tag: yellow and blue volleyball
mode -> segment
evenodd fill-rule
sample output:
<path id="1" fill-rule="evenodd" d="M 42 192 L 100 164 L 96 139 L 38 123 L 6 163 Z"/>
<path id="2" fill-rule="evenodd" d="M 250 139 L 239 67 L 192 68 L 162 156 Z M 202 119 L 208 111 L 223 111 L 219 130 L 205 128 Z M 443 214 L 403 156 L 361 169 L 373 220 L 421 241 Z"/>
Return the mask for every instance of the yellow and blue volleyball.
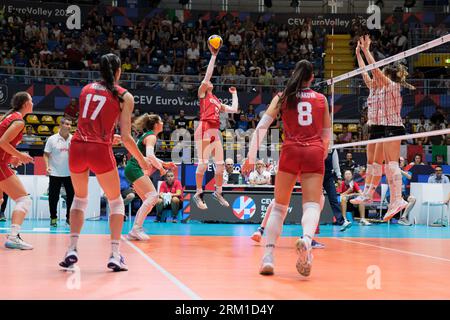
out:
<path id="1" fill-rule="evenodd" d="M 208 42 L 215 50 L 220 49 L 223 43 L 223 39 L 218 35 L 212 35 L 208 38 Z"/>

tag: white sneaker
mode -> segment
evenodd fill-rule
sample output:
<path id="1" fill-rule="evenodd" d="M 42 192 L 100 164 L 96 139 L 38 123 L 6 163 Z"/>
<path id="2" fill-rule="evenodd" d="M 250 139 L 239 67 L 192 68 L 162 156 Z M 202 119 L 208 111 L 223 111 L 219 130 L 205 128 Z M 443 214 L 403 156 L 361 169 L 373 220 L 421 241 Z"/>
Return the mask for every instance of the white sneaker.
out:
<path id="1" fill-rule="evenodd" d="M 259 229 L 258 231 L 257 229 L 256 233 L 255 231 L 251 237 L 252 240 L 259 243 L 261 241 L 262 235 Z"/>
<path id="2" fill-rule="evenodd" d="M 355 205 L 364 204 L 368 204 L 372 203 L 372 199 L 369 196 L 365 195 L 360 195 L 350 200 L 350 203 Z"/>
<path id="3" fill-rule="evenodd" d="M 388 221 L 392 218 L 399 212 L 406 208 L 406 207 L 408 204 L 408 202 L 403 199 L 398 199 L 400 200 L 395 201 L 389 208 L 384 217 L 383 216 L 383 221 Z"/>
<path id="4" fill-rule="evenodd" d="M 304 239 L 301 238 L 297 240 L 296 245 L 296 250 L 298 257 L 296 264 L 297 271 L 302 275 L 302 276 L 307 277 L 309 276 L 311 272 L 313 256 L 312 255 L 312 248 L 310 244 Z"/>
<path id="5" fill-rule="evenodd" d="M 259 273 L 262 275 L 273 275 L 274 273 L 274 259 L 272 254 L 264 255 Z"/>
<path id="6" fill-rule="evenodd" d="M 28 250 L 32 250 L 33 248 L 33 246 L 32 245 L 27 243 L 21 238 L 19 234 L 16 236 L 14 236 L 8 235 L 5 243 L 5 247 L 11 249 Z"/>
<path id="7" fill-rule="evenodd" d="M 78 262 L 78 253 L 76 249 L 72 249 L 74 250 L 68 250 L 66 253 L 63 261 L 59 263 L 59 267 L 60 265 L 63 269 L 70 270 L 73 266 L 74 264 Z"/>
<path id="8" fill-rule="evenodd" d="M 221 205 L 225 207 L 229 207 L 230 206 L 228 202 L 225 199 L 221 193 L 216 192 L 215 191 L 212 195 L 214 199 L 218 201 Z"/>
<path id="9" fill-rule="evenodd" d="M 203 193 L 199 194 L 195 193 L 197 194 L 194 194 L 193 199 L 195 203 L 200 210 L 207 210 L 208 208 L 203 199 Z"/>
<path id="10" fill-rule="evenodd" d="M 128 240 L 134 241 L 132 240 L 142 241 L 146 241 L 150 239 L 150 238 L 145 232 L 143 227 L 141 226 L 137 226 L 139 227 L 133 227 L 132 229 L 127 236 Z"/>
<path id="11" fill-rule="evenodd" d="M 363 219 L 360 219 L 360 224 L 364 226 L 369 226 L 373 224 L 371 223 L 367 220 L 365 218 L 361 218 Z"/>
<path id="12" fill-rule="evenodd" d="M 347 220 L 346 220 L 341 227 L 340 231 L 344 231 L 348 229 L 352 226 L 352 222 Z"/>
<path id="13" fill-rule="evenodd" d="M 118 255 L 111 254 L 109 261 L 107 265 L 108 268 L 113 270 L 114 272 L 127 271 L 128 271 L 128 268 L 126 264 L 125 263 L 124 257 L 121 255 L 120 254 Z"/>

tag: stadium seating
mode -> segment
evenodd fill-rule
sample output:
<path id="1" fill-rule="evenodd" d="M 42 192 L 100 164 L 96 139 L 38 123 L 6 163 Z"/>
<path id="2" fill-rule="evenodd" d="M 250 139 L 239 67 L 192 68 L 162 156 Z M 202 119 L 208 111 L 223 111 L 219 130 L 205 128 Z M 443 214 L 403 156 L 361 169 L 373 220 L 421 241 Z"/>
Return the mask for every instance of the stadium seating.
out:
<path id="1" fill-rule="evenodd" d="M 37 129 L 37 133 L 40 135 L 46 136 L 51 135 L 51 132 L 48 126 L 46 125 L 39 125 Z"/>

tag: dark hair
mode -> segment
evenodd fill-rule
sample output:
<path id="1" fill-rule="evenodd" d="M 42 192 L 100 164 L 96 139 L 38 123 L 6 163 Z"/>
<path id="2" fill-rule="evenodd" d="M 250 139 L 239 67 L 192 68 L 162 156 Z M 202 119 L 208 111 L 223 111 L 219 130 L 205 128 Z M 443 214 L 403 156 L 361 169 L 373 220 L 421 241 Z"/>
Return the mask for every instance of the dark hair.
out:
<path id="1" fill-rule="evenodd" d="M 385 66 L 385 68 L 383 68 L 383 71 L 389 79 L 393 81 L 393 82 L 400 83 L 402 86 L 411 90 L 415 90 L 416 88 L 412 85 L 406 82 L 406 77 L 402 75 L 402 73 L 407 71 L 405 66 L 403 64 L 397 63 L 393 63 L 395 64 Z"/>
<path id="2" fill-rule="evenodd" d="M 2 120 L 6 118 L 9 115 L 14 112 L 21 110 L 24 104 L 30 100 L 30 95 L 29 93 L 24 91 L 20 91 L 13 95 L 12 99 L 11 100 L 11 109 L 0 119 Z"/>
<path id="3" fill-rule="evenodd" d="M 134 122 L 134 126 L 136 130 L 141 131 L 149 131 L 154 129 L 155 124 L 161 121 L 161 117 L 158 115 L 145 113 L 145 114 L 137 118 Z"/>
<path id="4" fill-rule="evenodd" d="M 300 60 L 296 65 L 293 73 L 287 84 L 287 85 L 281 96 L 280 101 L 281 104 L 287 101 L 288 103 L 288 108 L 297 108 L 292 104 L 293 100 L 298 92 L 303 89 L 302 85 L 306 82 L 310 80 L 313 74 L 313 67 L 312 63 L 307 60 Z"/>
<path id="5" fill-rule="evenodd" d="M 106 88 L 112 92 L 114 96 L 118 98 L 120 102 L 124 102 L 123 97 L 119 96 L 117 88 L 115 86 L 115 74 L 121 66 L 121 61 L 119 57 L 114 54 L 110 53 L 102 56 L 100 60 L 100 71 L 103 79 L 106 85 Z"/>

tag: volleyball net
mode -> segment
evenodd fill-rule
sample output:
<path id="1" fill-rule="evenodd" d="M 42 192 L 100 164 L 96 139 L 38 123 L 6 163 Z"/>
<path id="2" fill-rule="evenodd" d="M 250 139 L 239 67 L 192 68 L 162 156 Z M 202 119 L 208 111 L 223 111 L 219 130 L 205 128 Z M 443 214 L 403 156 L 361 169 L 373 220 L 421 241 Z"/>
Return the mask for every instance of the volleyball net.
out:
<path id="1" fill-rule="evenodd" d="M 449 92 L 450 88 L 450 78 L 446 69 L 450 67 L 450 33 L 404 51 L 384 58 L 378 47 L 372 45 L 370 52 L 373 60 L 360 50 L 361 56 L 365 65 L 361 67 L 347 71 L 352 64 L 358 66 L 355 50 L 349 54 L 348 43 L 340 45 L 338 36 L 331 35 L 331 57 L 327 57 L 331 70 L 328 70 L 329 79 L 318 83 L 328 97 L 332 116 L 333 138 L 332 148 L 349 150 L 362 149 L 369 144 L 382 142 L 401 141 L 405 144 L 418 145 L 446 145 L 448 134 L 450 138 L 450 126 L 447 120 L 447 111 L 450 106 Z M 375 124 L 404 127 L 404 131 L 397 128 L 397 132 L 383 131 L 369 140 L 369 126 Z M 409 73 L 404 82 L 396 85 L 384 80 L 383 75 L 389 74 L 399 80 L 403 69 Z M 396 116 L 396 107 L 401 103 L 401 117 Z M 372 90 L 368 89 L 369 84 L 373 86 Z"/>

